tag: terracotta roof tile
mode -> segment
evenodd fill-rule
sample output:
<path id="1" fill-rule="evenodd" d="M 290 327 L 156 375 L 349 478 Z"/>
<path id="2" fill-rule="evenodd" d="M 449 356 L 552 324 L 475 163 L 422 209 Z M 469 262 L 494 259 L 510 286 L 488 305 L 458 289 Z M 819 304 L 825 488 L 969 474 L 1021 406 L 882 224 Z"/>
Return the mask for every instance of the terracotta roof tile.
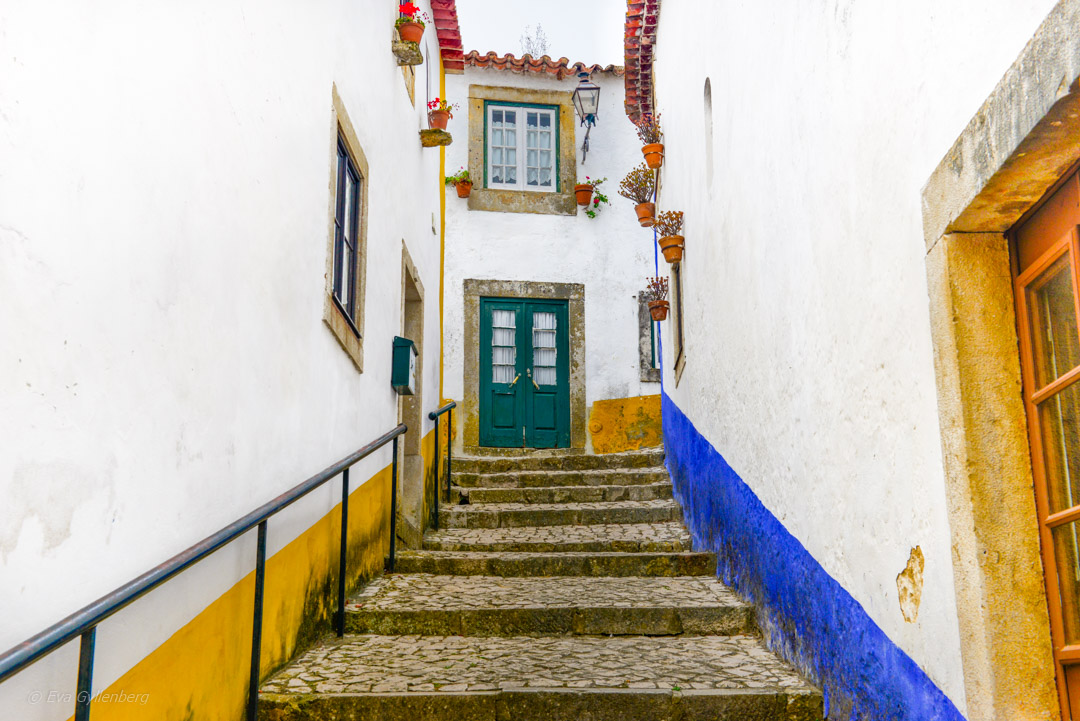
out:
<path id="1" fill-rule="evenodd" d="M 652 67 L 661 0 L 627 0 L 627 9 L 624 27 L 625 109 L 631 120 L 635 122 L 644 114 L 653 113 Z"/>
<path id="2" fill-rule="evenodd" d="M 501 56 L 494 52 L 489 52 L 483 55 L 474 50 L 464 56 L 464 64 L 473 67 L 506 70 L 519 73 L 529 72 L 550 74 L 558 79 L 575 76 L 578 72 L 601 73 L 610 73 L 618 76 L 623 75 L 624 70 L 622 66 L 612 65 L 602 66 L 598 64 L 589 65 L 579 62 L 571 64 L 566 57 L 555 60 L 546 55 L 536 59 L 526 53 L 520 59 L 509 53 Z"/>
<path id="3" fill-rule="evenodd" d="M 464 71 L 463 49 L 456 7 L 456 0 L 431 0 L 431 4 L 436 32 L 439 42 L 440 50 L 445 70 L 451 73 L 460 73 Z"/>

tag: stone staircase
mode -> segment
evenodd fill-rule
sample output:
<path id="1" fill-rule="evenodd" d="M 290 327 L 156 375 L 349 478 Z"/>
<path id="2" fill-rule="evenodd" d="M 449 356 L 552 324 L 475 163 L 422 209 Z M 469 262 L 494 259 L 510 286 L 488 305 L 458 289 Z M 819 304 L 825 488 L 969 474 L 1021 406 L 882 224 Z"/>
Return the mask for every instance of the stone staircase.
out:
<path id="1" fill-rule="evenodd" d="M 260 698 L 259 717 L 268 721 L 335 720 L 574 721 L 821 721 L 822 696 L 763 646 L 752 610 L 716 579 L 713 555 L 693 551 L 658 450 L 598 456 L 545 453 L 514 458 L 488 457 L 454 459 L 455 504 L 440 510 L 440 531 L 427 533 L 422 550 L 399 553 L 396 573 L 374 580 L 349 602 L 344 639 L 329 638 L 265 682 Z"/>

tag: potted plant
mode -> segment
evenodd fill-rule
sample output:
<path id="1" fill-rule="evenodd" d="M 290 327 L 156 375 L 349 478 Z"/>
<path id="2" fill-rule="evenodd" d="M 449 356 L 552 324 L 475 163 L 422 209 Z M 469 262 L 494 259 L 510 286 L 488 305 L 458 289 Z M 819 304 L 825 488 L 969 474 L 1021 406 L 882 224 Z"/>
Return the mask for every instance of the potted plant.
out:
<path id="1" fill-rule="evenodd" d="M 640 225 L 644 227 L 651 227 L 654 223 L 655 205 L 652 201 L 655 179 L 653 173 L 643 164 L 628 173 L 620 183 L 619 194 L 633 201 Z"/>
<path id="2" fill-rule="evenodd" d="M 643 145 L 642 150 L 646 164 L 651 169 L 657 169 L 661 167 L 664 155 L 663 134 L 660 124 L 660 113 L 654 117 L 650 114 L 644 114 L 636 124 L 637 133 Z"/>
<path id="3" fill-rule="evenodd" d="M 611 205 L 608 197 L 601 191 L 600 186 L 608 179 L 592 179 L 586 175 L 586 182 L 591 188 L 591 202 L 587 203 L 585 207 L 585 213 L 590 219 L 595 219 L 602 209 L 602 204 L 607 205 Z"/>
<path id="4" fill-rule="evenodd" d="M 593 192 L 593 184 L 590 182 L 588 177 L 586 177 L 586 182 L 576 184 L 574 188 L 577 204 L 584 207 L 589 205 L 591 201 Z"/>
<path id="5" fill-rule="evenodd" d="M 456 174 L 446 177 L 445 182 L 446 185 L 454 185 L 456 189 L 459 198 L 468 198 L 473 184 L 471 180 L 467 169 L 461 168 Z"/>
<path id="6" fill-rule="evenodd" d="M 400 17 L 396 20 L 395 24 L 402 41 L 419 43 L 422 38 L 425 26 L 425 22 L 428 18 L 426 14 L 420 12 L 418 7 L 410 1 L 399 5 Z"/>
<path id="7" fill-rule="evenodd" d="M 642 294 L 643 298 L 647 301 L 650 311 L 651 318 L 656 321 L 662 321 L 666 319 L 669 308 L 669 303 L 667 299 L 668 293 L 668 278 L 664 277 L 653 277 L 648 279 L 648 286 Z"/>
<path id="8" fill-rule="evenodd" d="M 664 211 L 657 216 L 655 227 L 659 238 L 658 243 L 667 262 L 676 263 L 681 261 L 684 248 L 684 237 L 680 234 L 683 226 L 683 211 Z"/>
<path id="9" fill-rule="evenodd" d="M 459 105 L 448 103 L 445 99 L 436 98 L 426 104 L 429 110 L 429 126 L 434 129 L 445 130 L 448 122 L 453 116 L 453 111 L 457 109 Z"/>

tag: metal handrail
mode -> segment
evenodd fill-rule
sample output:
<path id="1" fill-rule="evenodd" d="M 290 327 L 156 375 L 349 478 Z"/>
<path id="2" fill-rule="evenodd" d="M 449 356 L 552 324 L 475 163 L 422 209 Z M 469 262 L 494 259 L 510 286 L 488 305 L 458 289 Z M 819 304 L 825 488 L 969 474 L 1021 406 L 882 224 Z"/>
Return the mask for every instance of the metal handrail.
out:
<path id="1" fill-rule="evenodd" d="M 253 528 L 258 527 L 252 653 L 247 718 L 254 721 L 257 708 L 263 590 L 265 570 L 267 520 L 274 515 L 338 475 L 342 475 L 342 512 L 338 599 L 335 627 L 339 637 L 344 634 L 345 565 L 346 561 L 349 468 L 388 443 L 393 442 L 391 498 L 391 533 L 388 566 L 392 572 L 395 561 L 398 437 L 407 431 L 407 425 L 400 425 L 203 540 L 0 655 L 0 683 L 69 641 L 81 636 L 78 684 L 74 721 L 89 721 L 93 660 L 96 630 L 98 625 L 139 598 Z"/>
<path id="2" fill-rule="evenodd" d="M 457 407 L 456 401 L 451 401 L 428 414 L 428 418 L 435 422 L 436 493 L 434 506 L 435 516 L 433 525 L 436 531 L 439 527 L 439 505 L 441 492 L 438 469 L 440 461 L 440 443 L 439 424 L 438 420 L 441 415 L 448 413 L 448 432 L 446 478 L 446 488 L 447 500 L 450 501 L 451 487 L 453 428 L 453 409 Z"/>

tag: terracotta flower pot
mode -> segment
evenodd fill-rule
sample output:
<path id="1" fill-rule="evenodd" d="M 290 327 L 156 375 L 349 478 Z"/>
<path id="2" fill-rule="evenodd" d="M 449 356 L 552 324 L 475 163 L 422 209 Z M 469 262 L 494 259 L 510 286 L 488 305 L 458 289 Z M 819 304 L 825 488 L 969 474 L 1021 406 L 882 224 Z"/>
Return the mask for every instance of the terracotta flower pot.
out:
<path id="1" fill-rule="evenodd" d="M 647 167 L 654 170 L 660 168 L 662 164 L 664 155 L 664 145 L 658 143 L 643 145 L 642 150 Z"/>
<path id="2" fill-rule="evenodd" d="M 398 25 L 397 28 L 402 41 L 420 43 L 424 32 L 424 25 L 419 23 L 410 21 Z"/>
<path id="3" fill-rule="evenodd" d="M 665 300 L 657 300 L 648 302 L 651 317 L 655 321 L 662 321 L 666 319 L 669 308 L 669 301 Z"/>
<path id="4" fill-rule="evenodd" d="M 642 227 L 652 227 L 655 223 L 655 204 L 651 202 L 647 202 L 635 205 L 635 210 L 638 216 L 639 222 Z"/>
<path id="5" fill-rule="evenodd" d="M 680 262 L 683 256 L 684 244 L 684 237 L 680 235 L 661 237 L 658 242 L 666 261 L 670 263 Z"/>
<path id="6" fill-rule="evenodd" d="M 433 110 L 429 112 L 429 126 L 433 129 L 438 129 L 445 130 L 450 118 L 450 112 L 443 110 Z"/>
<path id="7" fill-rule="evenodd" d="M 468 198 L 471 193 L 472 185 L 473 185 L 471 181 L 463 181 L 455 184 L 457 194 L 459 198 Z"/>
<path id="8" fill-rule="evenodd" d="M 580 206 L 588 206 L 590 202 L 593 191 L 593 186 L 589 184 L 577 184 L 574 189 L 576 197 L 577 203 Z"/>

